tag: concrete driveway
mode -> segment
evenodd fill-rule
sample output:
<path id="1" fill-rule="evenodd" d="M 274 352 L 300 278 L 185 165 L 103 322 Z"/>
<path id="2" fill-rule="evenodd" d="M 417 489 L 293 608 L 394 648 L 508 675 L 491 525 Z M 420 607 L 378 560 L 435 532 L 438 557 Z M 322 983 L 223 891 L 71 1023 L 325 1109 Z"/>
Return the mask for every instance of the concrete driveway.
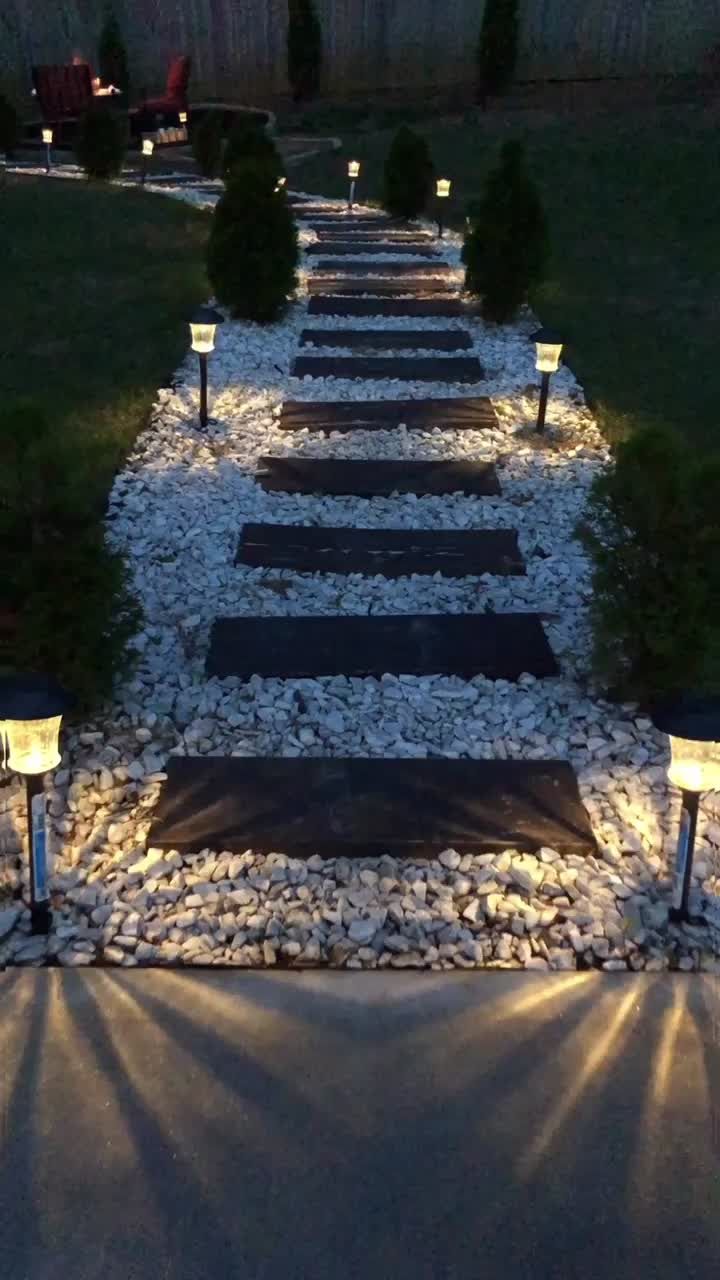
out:
<path id="1" fill-rule="evenodd" d="M 479 975 L 213 973 L 27 970 L 0 974 L 0 1274 L 4 1280 L 250 1280 L 474 1280 L 478 1277 L 639 1280 L 715 1280 L 720 1271 L 720 997 L 717 977 L 494 973 Z"/>

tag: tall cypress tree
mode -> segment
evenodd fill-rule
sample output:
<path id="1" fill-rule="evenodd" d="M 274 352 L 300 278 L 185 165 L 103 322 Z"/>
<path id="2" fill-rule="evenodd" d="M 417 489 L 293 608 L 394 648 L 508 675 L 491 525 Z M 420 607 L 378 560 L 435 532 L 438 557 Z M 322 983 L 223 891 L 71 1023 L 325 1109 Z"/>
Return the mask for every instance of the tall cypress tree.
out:
<path id="1" fill-rule="evenodd" d="M 483 196 L 474 209 L 471 227 L 466 236 L 461 257 L 466 267 L 465 286 L 469 293 L 482 297 L 482 314 L 486 319 L 501 323 L 511 320 L 528 297 L 529 290 L 543 279 L 548 255 L 548 235 L 546 221 L 539 193 L 525 166 L 524 149 L 519 141 L 509 141 L 503 146 L 499 163 L 488 175 Z"/>
<path id="2" fill-rule="evenodd" d="M 321 27 L 313 0 L 288 0 L 289 19 L 287 37 L 287 73 L 295 102 L 311 99 L 319 93 L 323 53 Z"/>
<path id="3" fill-rule="evenodd" d="M 477 83 L 478 100 L 485 106 L 487 97 L 503 93 L 511 85 L 516 67 L 518 48 L 518 0 L 486 0 L 477 53 L 478 78 Z"/>
<path id="4" fill-rule="evenodd" d="M 111 84 L 120 89 L 127 95 L 129 84 L 129 71 L 127 54 L 120 27 L 111 7 L 108 7 L 99 40 L 98 49 L 98 57 L 99 75 L 104 85 Z"/>

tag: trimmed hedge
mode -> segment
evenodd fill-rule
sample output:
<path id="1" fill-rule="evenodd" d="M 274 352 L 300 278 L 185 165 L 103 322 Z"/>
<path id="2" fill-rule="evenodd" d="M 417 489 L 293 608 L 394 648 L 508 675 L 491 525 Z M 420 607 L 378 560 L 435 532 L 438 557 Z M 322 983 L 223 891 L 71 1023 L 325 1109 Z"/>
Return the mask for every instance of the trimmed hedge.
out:
<path id="1" fill-rule="evenodd" d="M 219 110 L 209 110 L 197 124 L 192 124 L 191 143 L 194 157 L 202 176 L 209 178 L 217 178 L 222 173 L 224 146 L 223 113 Z"/>
<path id="2" fill-rule="evenodd" d="M 134 663 L 130 642 L 141 622 L 140 608 L 132 593 L 124 560 L 106 546 L 100 512 L 87 504 L 98 457 L 90 446 L 84 454 L 64 446 L 43 414 L 30 406 L 18 406 L 1 415 L 0 436 L 3 442 L 3 466 L 0 472 L 0 543 L 3 549 L 3 589 L 0 616 L 0 669 L 33 670 L 56 676 L 77 698 L 80 711 L 91 710 L 111 696 L 114 680 L 128 673 Z"/>
<path id="3" fill-rule="evenodd" d="M 110 6 L 108 6 L 104 23 L 100 35 L 98 47 L 98 64 L 100 77 L 104 85 L 113 85 L 124 92 L 126 104 L 130 80 L 127 53 L 119 24 Z"/>
<path id="4" fill-rule="evenodd" d="M 226 181 L 238 165 L 256 161 L 266 166 L 274 173 L 276 181 L 284 172 L 283 162 L 273 140 L 262 126 L 247 118 L 240 116 L 234 124 L 228 136 L 224 151 L 222 169 Z"/>
<path id="5" fill-rule="evenodd" d="M 529 291 L 543 279 L 548 259 L 548 237 L 546 221 L 539 193 L 526 169 L 523 144 L 511 140 L 502 147 L 499 164 L 489 173 L 483 196 L 473 210 L 470 229 L 466 234 L 461 258 L 466 267 L 465 287 L 471 294 L 482 297 L 482 313 L 485 318 L 500 323 L 511 320 L 528 297 Z"/>
<path id="6" fill-rule="evenodd" d="M 11 158 L 17 146 L 20 136 L 20 120 L 17 112 L 12 104 L 4 95 L 0 94 L 0 152 L 4 153 L 6 157 Z"/>
<path id="7" fill-rule="evenodd" d="M 433 166 L 428 145 L 425 139 L 407 126 L 402 126 L 396 133 L 386 158 L 384 174 L 383 206 L 392 216 L 409 219 L 418 217 L 426 208 L 430 197 L 433 178 Z"/>
<path id="8" fill-rule="evenodd" d="M 518 0 L 486 0 L 477 52 L 477 100 L 484 105 L 489 96 L 500 94 L 510 87 L 513 81 L 518 53 L 519 24 L 518 19 Z"/>
<path id="9" fill-rule="evenodd" d="M 313 0 L 288 0 L 287 61 L 287 74 L 295 102 L 306 101 L 316 97 L 319 91 L 323 57 L 322 30 Z"/>
<path id="10" fill-rule="evenodd" d="M 594 563 L 591 614 L 594 634 L 593 665 L 597 679 L 621 698 L 639 699 L 644 705 L 681 691 L 720 693 L 720 456 L 692 452 L 681 437 L 668 429 L 643 429 L 615 448 L 612 466 L 595 481 L 590 496 L 588 520 L 578 532 Z"/>
<path id="11" fill-rule="evenodd" d="M 126 151 L 127 129 L 126 121 L 112 111 L 106 102 L 99 102 L 90 106 L 81 119 L 78 128 L 75 148 L 78 162 L 90 179 L 107 180 L 117 176 L 121 171 Z"/>
<path id="12" fill-rule="evenodd" d="M 277 175 L 273 166 L 257 159 L 236 163 L 226 181 L 226 189 L 215 209 L 207 254 L 208 275 L 218 300 L 229 308 L 234 316 L 263 323 L 273 322 L 282 314 L 297 283 L 296 270 L 299 258 L 297 231 L 284 188 L 277 188 Z"/>

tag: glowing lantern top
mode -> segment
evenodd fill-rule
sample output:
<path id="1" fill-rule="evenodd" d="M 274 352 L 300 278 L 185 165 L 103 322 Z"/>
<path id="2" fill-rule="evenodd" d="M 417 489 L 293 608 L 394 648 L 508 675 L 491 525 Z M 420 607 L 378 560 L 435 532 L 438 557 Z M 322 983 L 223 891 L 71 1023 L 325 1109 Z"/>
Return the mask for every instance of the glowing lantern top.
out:
<path id="1" fill-rule="evenodd" d="M 351 160 L 348 164 L 348 176 L 352 179 L 357 179 L 360 173 L 360 162 L 356 160 Z"/>
<path id="2" fill-rule="evenodd" d="M 53 129 L 45 126 L 42 130 L 42 140 L 44 144 L 48 145 L 52 144 L 53 140 Z"/>
<path id="3" fill-rule="evenodd" d="M 451 180 L 447 179 L 438 179 L 436 183 L 436 196 L 440 198 L 446 198 L 450 196 L 451 184 Z"/>
<path id="4" fill-rule="evenodd" d="M 531 336 L 536 345 L 536 369 L 542 373 L 554 373 L 558 369 L 563 346 L 563 339 L 555 330 L 543 327 Z"/>
<path id="5" fill-rule="evenodd" d="M 657 708 L 653 716 L 655 726 L 670 737 L 671 763 L 667 773 L 670 781 L 683 790 L 697 792 L 720 790 L 720 698 L 688 694 Z"/>
<path id="6" fill-rule="evenodd" d="M 179 122 L 182 126 L 183 125 L 187 124 L 188 116 L 187 111 L 180 110 L 178 114 Z"/>
<path id="7" fill-rule="evenodd" d="M 44 676 L 27 674 L 0 677 L 0 743 L 3 755 L 7 746 L 5 763 L 12 771 L 26 775 L 42 774 L 56 767 L 60 762 L 58 743 L 62 715 L 72 706 L 73 700 L 56 682 Z"/>
<path id="8" fill-rule="evenodd" d="M 201 306 L 194 313 L 190 320 L 191 338 L 192 349 L 200 354 L 208 354 L 214 350 L 216 326 L 224 322 L 224 317 L 216 309 L 206 306 Z"/>
<path id="9" fill-rule="evenodd" d="M 144 138 L 142 142 L 142 154 L 145 156 L 152 156 L 155 144 L 153 138 Z"/>

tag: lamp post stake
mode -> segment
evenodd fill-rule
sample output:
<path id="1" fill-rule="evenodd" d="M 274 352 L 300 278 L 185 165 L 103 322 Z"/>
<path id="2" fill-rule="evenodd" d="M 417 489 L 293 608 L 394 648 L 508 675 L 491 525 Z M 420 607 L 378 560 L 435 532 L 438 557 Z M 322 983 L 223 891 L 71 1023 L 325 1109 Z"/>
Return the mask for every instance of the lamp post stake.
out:
<path id="1" fill-rule="evenodd" d="M 207 353 L 199 353 L 200 371 L 200 424 L 203 429 L 207 429 L 208 419 L 208 399 L 207 395 L 208 387 L 208 360 Z"/>
<path id="2" fill-rule="evenodd" d="M 685 922 L 690 919 L 689 902 L 700 793 L 683 789 L 681 793 L 682 797 L 682 804 L 673 887 L 673 904 L 669 912 L 669 919 L 674 923 Z"/>
<path id="3" fill-rule="evenodd" d="M 541 376 L 541 383 L 537 422 L 536 428 L 538 433 L 543 433 L 545 426 L 546 411 L 548 399 L 550 379 L 550 374 L 544 371 Z"/>
<path id="4" fill-rule="evenodd" d="M 50 932 L 51 922 L 51 915 L 47 876 L 46 837 L 46 802 L 42 775 L 26 775 L 27 820 L 28 824 L 31 934 L 46 935 Z"/>

